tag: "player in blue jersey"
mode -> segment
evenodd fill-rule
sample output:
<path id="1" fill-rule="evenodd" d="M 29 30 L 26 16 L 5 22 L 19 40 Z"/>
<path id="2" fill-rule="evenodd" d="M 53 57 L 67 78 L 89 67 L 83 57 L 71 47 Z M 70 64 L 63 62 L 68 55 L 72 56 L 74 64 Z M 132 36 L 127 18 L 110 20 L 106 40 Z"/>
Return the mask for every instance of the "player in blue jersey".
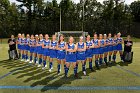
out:
<path id="1" fill-rule="evenodd" d="M 38 62 L 38 56 L 37 58 L 38 54 L 38 48 L 39 36 L 37 35 L 35 35 L 35 41 L 34 54 L 34 62 L 37 66 Z"/>
<path id="2" fill-rule="evenodd" d="M 123 38 L 121 38 L 121 34 L 120 31 L 117 35 L 118 44 L 117 47 L 117 51 L 119 51 L 122 63 L 123 61 L 124 63 L 123 58 L 123 54 L 122 50 Z"/>
<path id="3" fill-rule="evenodd" d="M 71 37 L 69 37 L 69 42 L 66 46 L 66 64 L 65 73 L 65 77 L 67 77 L 70 65 L 72 64 L 74 69 L 74 76 L 77 77 L 78 77 L 77 73 L 76 62 L 77 61 L 76 56 L 77 46 L 73 43 L 74 41 L 74 39 L 71 35 Z"/>
<path id="4" fill-rule="evenodd" d="M 56 35 L 52 35 L 52 40 L 50 44 L 50 61 L 49 68 L 49 72 L 51 72 L 53 68 L 53 62 L 56 57 L 57 59 L 57 46 Z"/>
<path id="5" fill-rule="evenodd" d="M 50 56 L 49 52 L 49 48 L 50 44 L 49 35 L 47 33 L 45 36 L 45 39 L 43 43 L 43 50 L 44 48 L 43 57 L 44 55 L 43 60 L 43 68 L 41 69 L 45 69 L 47 67 L 46 60 L 49 59 L 49 54 Z"/>
<path id="6" fill-rule="evenodd" d="M 108 35 L 104 34 L 104 39 L 105 43 L 103 44 L 105 44 L 104 51 L 104 61 L 108 67 L 107 57 L 108 55 L 108 49 L 109 39 L 108 41 L 107 36 Z"/>
<path id="7" fill-rule="evenodd" d="M 99 53 L 100 55 L 99 50 L 99 40 L 97 38 L 97 34 L 94 34 L 94 39 L 92 41 L 93 45 L 94 43 L 94 48 L 92 50 L 94 56 L 95 54 L 95 65 L 97 69 L 101 69 L 99 67 Z"/>
<path id="8" fill-rule="evenodd" d="M 28 56 L 28 51 L 30 51 L 29 40 L 30 42 L 30 35 L 28 34 L 26 35 L 25 44 L 25 62 L 28 62 L 29 61 Z"/>
<path id="9" fill-rule="evenodd" d="M 21 43 L 21 51 L 22 57 L 21 61 L 24 61 L 25 59 L 25 36 L 26 35 L 22 34 Z"/>
<path id="10" fill-rule="evenodd" d="M 61 65 L 63 61 L 64 66 L 64 70 L 66 68 L 65 61 L 65 57 L 66 51 L 65 53 L 66 42 L 64 42 L 64 36 L 61 34 L 59 38 L 58 45 L 57 43 L 57 48 L 58 52 L 57 50 L 57 55 L 58 67 L 57 65 L 58 71 L 57 70 L 58 74 L 61 72 Z"/>
<path id="11" fill-rule="evenodd" d="M 105 44 L 105 40 L 103 39 L 103 35 L 101 34 L 99 34 L 99 48 L 100 46 L 99 51 L 100 56 L 99 60 L 99 64 L 102 65 L 103 59 L 104 50 Z"/>
<path id="12" fill-rule="evenodd" d="M 108 46 L 109 58 L 109 63 L 111 63 L 111 60 L 113 52 L 113 39 L 111 33 L 108 34 L 108 39 L 109 41 Z"/>
<path id="13" fill-rule="evenodd" d="M 37 45 L 38 49 L 37 47 L 38 51 L 37 54 L 38 52 L 38 56 L 39 62 L 38 67 L 41 67 L 42 63 L 43 51 L 43 47 L 42 49 L 43 43 L 44 42 L 43 35 L 41 33 L 39 36 L 38 47 Z"/>
<path id="14" fill-rule="evenodd" d="M 85 63 L 88 59 L 89 63 L 89 68 L 91 71 L 95 71 L 94 70 L 92 66 L 92 55 L 93 57 L 92 50 L 93 46 L 94 48 L 93 44 L 90 39 L 90 35 L 87 35 L 86 40 L 86 59 Z"/>
<path id="15" fill-rule="evenodd" d="M 77 63 L 76 66 L 78 71 L 78 65 L 80 61 L 82 64 L 82 70 L 84 75 L 86 75 L 86 70 L 85 63 L 86 57 L 85 53 L 86 49 L 86 43 L 83 42 L 84 37 L 82 36 L 80 36 L 79 41 L 76 45 L 77 47 L 77 51 L 76 55 L 77 59 Z"/>
<path id="16" fill-rule="evenodd" d="M 31 39 L 29 40 L 30 52 L 30 62 L 28 63 L 33 63 L 33 55 L 35 47 L 35 42 L 34 35 L 31 35 Z"/>
<path id="17" fill-rule="evenodd" d="M 21 34 L 19 32 L 18 37 L 17 43 L 18 53 L 18 57 L 20 60 L 21 54 Z"/>
<path id="18" fill-rule="evenodd" d="M 117 47 L 118 43 L 117 36 L 118 35 L 114 34 L 113 43 L 113 52 L 114 50 L 113 55 L 113 59 L 112 57 L 113 61 L 113 62 L 117 62 L 116 61 Z"/>

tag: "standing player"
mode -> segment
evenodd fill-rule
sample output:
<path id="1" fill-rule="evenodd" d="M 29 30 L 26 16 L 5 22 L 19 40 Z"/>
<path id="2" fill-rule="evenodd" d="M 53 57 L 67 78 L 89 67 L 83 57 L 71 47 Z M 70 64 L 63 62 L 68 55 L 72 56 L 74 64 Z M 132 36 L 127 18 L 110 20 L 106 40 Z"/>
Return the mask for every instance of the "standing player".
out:
<path id="1" fill-rule="evenodd" d="M 92 71 L 94 71 L 92 67 L 92 55 L 93 57 L 92 53 L 92 49 L 94 46 L 95 45 L 91 42 L 90 37 L 90 35 L 87 35 L 86 40 L 86 60 L 90 61 L 89 62 L 89 69 Z M 86 61 L 85 60 L 85 62 L 86 62 Z"/>
<path id="2" fill-rule="evenodd" d="M 111 33 L 109 33 L 108 36 L 109 43 L 108 44 L 109 58 L 109 63 L 111 63 L 111 61 L 113 50 L 113 39 Z"/>
<path id="3" fill-rule="evenodd" d="M 34 35 L 31 35 L 31 38 L 29 42 L 30 50 L 30 62 L 28 63 L 33 63 L 33 55 L 35 47 L 35 42 Z"/>
<path id="4" fill-rule="evenodd" d="M 43 35 L 41 33 L 39 36 L 38 46 L 37 50 L 38 48 L 38 56 L 39 62 L 38 67 L 41 67 L 42 63 L 43 51 L 43 47 L 42 49 L 43 43 L 44 42 Z"/>
<path id="5" fill-rule="evenodd" d="M 113 62 L 117 62 L 116 61 L 117 47 L 118 43 L 117 36 L 118 35 L 114 34 L 113 43 L 113 52 L 114 50 L 113 55 L 113 59 L 112 57 L 113 61 Z"/>
<path id="6" fill-rule="evenodd" d="M 50 62 L 49 69 L 50 67 L 49 72 L 51 72 L 53 68 L 53 62 L 56 57 L 57 59 L 57 49 L 56 51 L 57 46 L 56 35 L 52 35 L 52 40 L 50 46 Z"/>
<path id="7" fill-rule="evenodd" d="M 84 75 L 86 75 L 85 61 L 86 59 L 85 53 L 86 49 L 86 43 L 83 42 L 83 36 L 81 36 L 78 43 L 76 44 L 77 48 L 77 54 L 76 52 L 77 61 L 77 65 L 80 63 L 78 62 L 82 62 L 82 70 Z M 78 71 L 78 66 L 77 68 Z"/>
<path id="8" fill-rule="evenodd" d="M 44 50 L 43 55 L 44 56 L 43 59 L 43 68 L 41 69 L 45 69 L 47 66 L 46 61 L 48 57 L 49 59 L 49 48 L 50 44 L 49 35 L 47 33 L 45 36 L 45 41 L 44 39 L 43 46 Z"/>
<path id="9" fill-rule="evenodd" d="M 37 66 L 38 62 L 38 56 L 37 58 L 38 54 L 38 48 L 39 36 L 37 35 L 35 35 L 35 41 L 34 54 L 34 62 Z"/>
<path id="10" fill-rule="evenodd" d="M 94 48 L 92 50 L 93 55 L 95 55 L 95 65 L 97 69 L 101 69 L 99 67 L 99 62 L 98 64 L 99 60 L 99 40 L 97 38 L 97 34 L 94 34 L 94 39 L 92 41 L 93 45 L 94 43 Z"/>
<path id="11" fill-rule="evenodd" d="M 25 36 L 26 35 L 22 34 L 21 41 L 21 51 L 22 57 L 21 61 L 24 61 L 25 59 Z"/>
<path id="12" fill-rule="evenodd" d="M 58 49 L 57 54 L 58 67 L 57 65 L 58 69 L 58 75 L 61 71 L 61 65 L 63 61 L 64 66 L 64 70 L 66 66 L 65 63 L 65 50 L 66 42 L 64 42 L 64 36 L 61 34 L 59 38 L 59 41 L 57 45 L 57 51 Z"/>
<path id="13" fill-rule="evenodd" d="M 108 55 L 108 47 L 109 39 L 108 41 L 107 36 L 108 35 L 104 34 L 104 42 L 105 40 L 104 45 L 105 43 L 104 52 L 104 61 L 108 67 L 107 57 Z"/>
<path id="14" fill-rule="evenodd" d="M 104 52 L 105 42 L 103 38 L 103 35 L 101 34 L 99 34 L 99 44 L 100 48 L 99 49 L 100 57 L 99 62 L 101 66 L 103 61 L 103 56 Z"/>
<path id="15" fill-rule="evenodd" d="M 65 73 L 65 77 L 67 77 L 70 65 L 71 63 L 73 65 L 74 71 L 74 76 L 77 77 L 77 73 L 76 62 L 77 61 L 76 56 L 77 46 L 72 42 L 74 42 L 74 38 L 72 37 L 70 37 L 69 40 L 69 42 L 66 46 L 66 66 Z"/>
<path id="16" fill-rule="evenodd" d="M 18 53 L 18 57 L 20 60 L 21 54 L 21 34 L 19 32 L 18 37 L 17 43 Z"/>
<path id="17" fill-rule="evenodd" d="M 28 51 L 30 51 L 29 40 L 30 42 L 30 35 L 28 34 L 26 35 L 25 44 L 25 62 L 28 62 L 29 61 L 28 56 Z"/>
<path id="18" fill-rule="evenodd" d="M 123 38 L 121 38 L 121 34 L 120 31 L 117 35 L 118 44 L 117 47 L 117 51 L 119 51 L 122 63 L 123 61 L 124 63 L 123 58 L 123 54 L 122 50 Z"/>

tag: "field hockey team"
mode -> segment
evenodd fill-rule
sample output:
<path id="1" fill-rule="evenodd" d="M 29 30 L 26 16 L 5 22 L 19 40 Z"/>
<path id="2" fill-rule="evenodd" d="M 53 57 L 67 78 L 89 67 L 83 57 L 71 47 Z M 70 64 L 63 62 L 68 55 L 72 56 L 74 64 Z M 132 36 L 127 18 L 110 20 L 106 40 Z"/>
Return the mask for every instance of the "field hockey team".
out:
<path id="1" fill-rule="evenodd" d="M 89 34 L 88 36 L 87 34 L 86 39 L 85 41 L 83 36 L 80 36 L 79 39 L 79 43 L 78 41 L 75 45 L 74 40 L 74 39 L 71 35 L 69 38 L 68 42 L 65 42 L 63 34 L 59 36 L 59 41 L 57 41 L 57 39 L 56 35 L 52 35 L 52 40 L 49 39 L 49 35 L 47 33 L 44 37 L 42 34 L 36 35 L 31 35 L 31 37 L 28 33 L 25 37 L 25 34 L 18 34 L 17 47 L 18 45 L 18 51 L 19 59 L 21 55 L 21 61 L 30 62 L 28 63 L 33 63 L 39 67 L 43 67 L 41 68 L 43 69 L 47 68 L 47 60 L 49 63 L 49 72 L 51 72 L 52 71 L 54 66 L 53 65 L 56 58 L 57 60 L 58 65 L 57 66 L 57 71 L 59 75 L 61 73 L 62 65 L 64 66 L 65 75 L 67 78 L 69 70 L 71 64 L 72 65 L 74 70 L 74 76 L 77 77 L 78 77 L 78 73 L 77 75 L 78 70 L 78 66 L 81 61 L 82 66 L 82 70 L 84 75 L 86 75 L 86 66 L 87 62 L 89 65 L 89 69 L 92 71 L 96 70 L 94 69 L 92 63 L 94 56 L 95 58 L 95 63 L 96 69 L 100 69 L 100 66 L 104 65 L 109 66 L 107 65 L 111 64 L 116 61 L 116 56 L 117 52 L 119 52 L 122 63 L 123 61 L 123 57 L 122 46 L 123 40 L 121 37 L 121 33 L 118 33 L 114 35 L 114 37 L 113 38 L 111 33 L 107 34 L 99 34 L 99 36 L 96 34 L 94 34 L 92 41 Z"/>

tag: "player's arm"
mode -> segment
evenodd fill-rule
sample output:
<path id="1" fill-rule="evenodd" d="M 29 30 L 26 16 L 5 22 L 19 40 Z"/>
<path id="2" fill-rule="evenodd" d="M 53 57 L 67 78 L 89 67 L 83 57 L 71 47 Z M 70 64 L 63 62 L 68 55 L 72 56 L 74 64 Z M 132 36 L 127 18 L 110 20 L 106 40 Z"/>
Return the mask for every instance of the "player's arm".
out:
<path id="1" fill-rule="evenodd" d="M 80 50 L 85 51 L 86 51 L 86 43 L 84 43 L 84 48 Z"/>

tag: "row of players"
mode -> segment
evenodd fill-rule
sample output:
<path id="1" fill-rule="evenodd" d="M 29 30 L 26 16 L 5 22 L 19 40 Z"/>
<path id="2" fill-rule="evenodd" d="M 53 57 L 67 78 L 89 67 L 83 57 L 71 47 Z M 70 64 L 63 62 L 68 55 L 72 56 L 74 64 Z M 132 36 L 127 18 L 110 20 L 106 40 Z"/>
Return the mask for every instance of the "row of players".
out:
<path id="1" fill-rule="evenodd" d="M 38 65 L 38 67 L 41 67 L 43 64 L 43 68 L 41 69 L 45 69 L 47 67 L 46 63 L 47 57 L 49 60 L 49 71 L 51 72 L 53 68 L 53 65 L 54 59 L 57 59 L 58 65 L 57 67 L 58 71 L 58 75 L 61 71 L 61 66 L 62 62 L 64 64 L 65 76 L 67 76 L 69 70 L 70 64 L 72 64 L 74 69 L 74 74 L 77 78 L 77 73 L 79 61 L 80 62 L 82 63 L 82 70 L 84 75 L 86 75 L 86 63 L 88 60 L 89 64 L 89 68 L 92 72 L 94 70 L 92 64 L 92 59 L 94 55 L 95 57 L 95 65 L 98 70 L 103 63 L 107 65 L 113 60 L 115 63 L 117 51 L 118 53 L 119 51 L 121 59 L 123 62 L 123 57 L 122 46 L 123 40 L 121 37 L 121 33 L 116 33 L 112 39 L 112 36 L 110 32 L 107 37 L 106 33 L 105 35 L 99 34 L 99 38 L 97 34 L 94 34 L 94 37 L 91 41 L 90 35 L 87 35 L 86 38 L 86 42 L 84 42 L 84 40 L 83 36 L 79 37 L 79 42 L 75 44 L 74 43 L 74 39 L 71 35 L 67 44 L 64 40 L 64 36 L 60 34 L 59 41 L 56 40 L 56 35 L 52 35 L 52 40 L 49 40 L 49 36 L 47 33 L 44 38 L 42 34 L 38 35 L 31 35 L 31 38 L 29 34 L 26 35 L 26 39 L 24 34 L 18 34 L 18 42 L 17 40 L 19 55 L 22 55 L 21 61 L 25 61 L 26 62 L 31 61 L 28 63 L 34 63 Z M 30 52 L 30 58 L 28 58 L 28 52 Z M 107 59 L 108 56 L 108 61 Z M 34 57 L 34 61 L 33 59 Z"/>

